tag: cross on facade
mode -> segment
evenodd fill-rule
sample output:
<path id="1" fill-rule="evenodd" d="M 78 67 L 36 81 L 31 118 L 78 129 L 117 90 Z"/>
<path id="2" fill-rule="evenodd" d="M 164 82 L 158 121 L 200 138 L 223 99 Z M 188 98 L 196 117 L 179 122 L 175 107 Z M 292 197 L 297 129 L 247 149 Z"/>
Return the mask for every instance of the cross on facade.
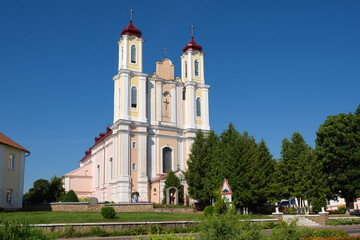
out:
<path id="1" fill-rule="evenodd" d="M 133 15 L 135 12 L 131 9 L 129 10 L 130 14 L 130 21 L 132 21 Z"/>
<path id="2" fill-rule="evenodd" d="M 191 33 L 191 37 L 193 37 L 194 33 L 194 25 L 190 25 Z"/>
<path id="3" fill-rule="evenodd" d="M 166 59 L 166 57 L 167 49 L 165 48 L 163 48 L 165 56 Z"/>
<path id="4" fill-rule="evenodd" d="M 167 98 L 164 102 L 165 106 L 165 110 L 167 110 L 167 107 L 170 102 L 168 102 Z"/>

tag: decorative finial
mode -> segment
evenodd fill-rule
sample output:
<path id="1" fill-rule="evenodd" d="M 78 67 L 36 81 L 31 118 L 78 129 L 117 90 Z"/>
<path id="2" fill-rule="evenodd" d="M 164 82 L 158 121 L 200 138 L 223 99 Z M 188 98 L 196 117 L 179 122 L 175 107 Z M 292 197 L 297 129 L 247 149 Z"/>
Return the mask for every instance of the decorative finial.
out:
<path id="1" fill-rule="evenodd" d="M 191 37 L 193 37 L 194 33 L 194 25 L 190 25 L 191 33 Z"/>
<path id="2" fill-rule="evenodd" d="M 130 14 L 130 21 L 132 21 L 133 15 L 135 12 L 134 13 L 133 9 L 131 9 L 129 10 Z"/>
<path id="3" fill-rule="evenodd" d="M 163 48 L 165 57 L 166 59 L 166 55 L 167 51 L 166 46 L 165 48 Z"/>

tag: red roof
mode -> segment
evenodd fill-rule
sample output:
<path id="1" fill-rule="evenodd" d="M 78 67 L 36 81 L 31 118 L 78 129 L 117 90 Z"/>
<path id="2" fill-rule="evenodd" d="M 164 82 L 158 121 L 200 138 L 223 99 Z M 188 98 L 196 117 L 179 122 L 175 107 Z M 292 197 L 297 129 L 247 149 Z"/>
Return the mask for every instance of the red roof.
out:
<path id="1" fill-rule="evenodd" d="M 135 28 L 131 20 L 130 23 L 127 28 L 126 26 L 121 33 L 121 37 L 122 35 L 126 35 L 135 36 L 141 38 L 142 32 L 138 29 Z"/>
<path id="2" fill-rule="evenodd" d="M 194 41 L 194 37 L 191 37 L 191 39 L 189 43 L 183 48 L 183 52 L 185 52 L 189 49 L 193 49 L 192 50 L 201 52 L 202 50 L 202 49 L 201 45 L 196 44 L 195 39 Z"/>
<path id="3" fill-rule="evenodd" d="M 85 151 L 85 155 L 80 161 L 80 162 L 85 159 L 89 156 L 91 155 L 91 149 L 99 143 L 103 141 L 105 138 L 111 134 L 112 134 L 112 131 L 110 127 L 107 127 L 106 131 L 105 133 L 101 133 L 100 132 L 99 137 L 95 137 L 95 142 L 93 146 L 88 149 L 90 150 Z"/>
<path id="4" fill-rule="evenodd" d="M 0 143 L 2 143 L 9 146 L 22 150 L 28 153 L 30 153 L 29 151 L 18 144 L 0 132 Z"/>

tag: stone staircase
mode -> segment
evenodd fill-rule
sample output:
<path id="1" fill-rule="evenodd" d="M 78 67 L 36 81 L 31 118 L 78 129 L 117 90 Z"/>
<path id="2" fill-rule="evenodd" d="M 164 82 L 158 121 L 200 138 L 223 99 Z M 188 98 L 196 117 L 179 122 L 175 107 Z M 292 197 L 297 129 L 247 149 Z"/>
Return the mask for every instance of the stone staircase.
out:
<path id="1" fill-rule="evenodd" d="M 289 222 L 297 218 L 298 219 L 297 224 L 297 225 L 302 226 L 320 226 L 319 224 L 309 219 L 308 219 L 303 215 L 283 215 L 283 220 L 287 222 Z"/>

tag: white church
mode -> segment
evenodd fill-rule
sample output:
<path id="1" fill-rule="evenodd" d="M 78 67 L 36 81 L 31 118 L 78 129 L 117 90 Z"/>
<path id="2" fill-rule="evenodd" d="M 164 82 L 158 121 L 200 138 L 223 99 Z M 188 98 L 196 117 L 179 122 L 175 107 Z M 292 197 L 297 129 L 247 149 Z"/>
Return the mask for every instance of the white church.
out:
<path id="1" fill-rule="evenodd" d="M 156 72 L 151 74 L 144 73 L 142 60 L 143 44 L 142 32 L 134 27 L 132 21 L 120 34 L 118 72 L 113 78 L 114 84 L 114 116 L 112 126 L 95 138 L 95 143 L 85 152 L 85 156 L 79 161 L 81 167 L 63 176 L 66 191 L 74 190 L 78 197 L 95 197 L 102 201 L 127 202 L 150 202 L 161 203 L 163 196 L 164 181 L 168 172 L 172 170 L 181 178 L 186 196 L 187 186 L 181 173 L 187 169 L 187 161 L 196 132 L 201 129 L 205 132 L 210 131 L 209 120 L 209 102 L 208 93 L 210 86 L 205 83 L 204 74 L 204 53 L 201 46 L 196 43 L 193 36 L 188 44 L 182 49 L 181 62 L 181 77 L 174 77 L 174 64 L 167 58 L 156 62 Z"/>

